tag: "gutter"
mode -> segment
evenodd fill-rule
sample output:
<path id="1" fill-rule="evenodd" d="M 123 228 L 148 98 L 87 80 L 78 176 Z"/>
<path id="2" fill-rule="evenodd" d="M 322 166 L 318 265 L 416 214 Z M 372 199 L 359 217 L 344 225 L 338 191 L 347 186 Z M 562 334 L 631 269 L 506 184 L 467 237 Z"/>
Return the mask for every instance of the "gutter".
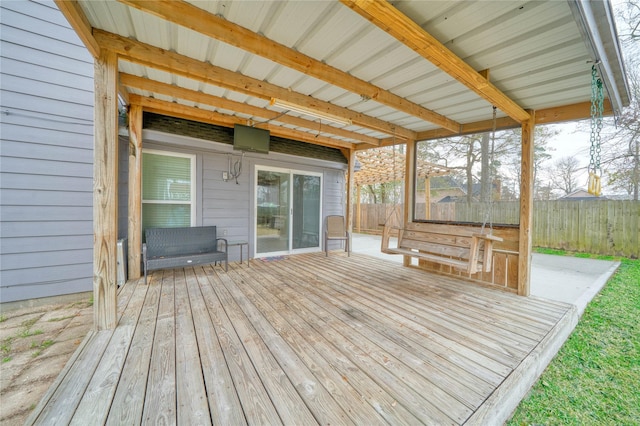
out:
<path id="1" fill-rule="evenodd" d="M 568 3 L 593 62 L 597 64 L 598 70 L 607 91 L 615 116 L 619 116 L 623 108 L 630 105 L 630 92 L 615 22 L 610 0 L 568 0 Z"/>

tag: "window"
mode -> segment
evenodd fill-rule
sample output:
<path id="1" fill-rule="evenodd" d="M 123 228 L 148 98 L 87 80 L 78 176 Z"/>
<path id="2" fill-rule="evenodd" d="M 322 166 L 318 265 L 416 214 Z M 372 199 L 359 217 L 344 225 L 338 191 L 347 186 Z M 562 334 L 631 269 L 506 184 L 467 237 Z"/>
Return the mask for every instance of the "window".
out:
<path id="1" fill-rule="evenodd" d="M 195 155 L 181 154 L 150 150 L 144 150 L 142 162 L 142 229 L 153 227 L 171 227 L 192 226 L 195 221 Z"/>

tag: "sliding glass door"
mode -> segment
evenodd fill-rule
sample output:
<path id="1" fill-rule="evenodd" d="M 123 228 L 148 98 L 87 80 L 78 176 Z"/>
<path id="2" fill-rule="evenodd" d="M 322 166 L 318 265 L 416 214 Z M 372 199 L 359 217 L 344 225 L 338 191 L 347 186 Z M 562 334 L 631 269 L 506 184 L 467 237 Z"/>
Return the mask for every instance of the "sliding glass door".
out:
<path id="1" fill-rule="evenodd" d="M 321 177 L 318 175 L 306 175 L 293 173 L 293 198 L 292 233 L 292 249 L 302 249 L 319 247 L 320 238 L 321 196 Z"/>
<path id="2" fill-rule="evenodd" d="M 280 169 L 257 167 L 256 175 L 256 256 L 261 257 L 297 252 L 317 250 L 320 246 L 321 212 L 321 174 Z"/>
<path id="3" fill-rule="evenodd" d="M 275 252 L 286 252 L 290 251 L 289 238 L 290 194 L 290 173 L 267 170 L 258 170 L 257 177 L 256 196 L 257 200 L 256 229 L 256 254 Z"/>

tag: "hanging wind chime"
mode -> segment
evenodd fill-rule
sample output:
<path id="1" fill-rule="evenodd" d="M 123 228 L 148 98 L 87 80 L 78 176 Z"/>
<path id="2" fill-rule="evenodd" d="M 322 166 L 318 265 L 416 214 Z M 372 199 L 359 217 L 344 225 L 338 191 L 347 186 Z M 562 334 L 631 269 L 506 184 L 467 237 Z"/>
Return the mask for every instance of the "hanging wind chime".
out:
<path id="1" fill-rule="evenodd" d="M 600 164 L 601 142 L 601 138 L 600 134 L 602 129 L 603 106 L 604 100 L 602 79 L 598 77 L 598 72 L 595 64 L 593 64 L 591 73 L 592 77 L 591 94 L 591 116 L 590 155 L 588 187 L 588 192 L 593 195 L 600 196 L 601 190 L 601 168 Z"/>

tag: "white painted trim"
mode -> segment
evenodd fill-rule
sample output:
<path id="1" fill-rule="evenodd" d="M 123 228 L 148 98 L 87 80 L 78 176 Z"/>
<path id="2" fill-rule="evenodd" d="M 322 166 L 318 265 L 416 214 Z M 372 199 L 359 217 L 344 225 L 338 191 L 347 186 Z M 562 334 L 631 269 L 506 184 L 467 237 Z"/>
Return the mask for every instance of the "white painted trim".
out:
<path id="1" fill-rule="evenodd" d="M 307 171 L 298 169 L 284 168 L 254 164 L 253 200 L 254 208 L 252 222 L 254 254 L 256 258 L 293 254 L 314 252 L 318 252 L 322 250 L 322 237 L 323 215 L 324 181 L 324 173 Z M 295 249 L 292 248 L 293 236 L 293 185 L 289 184 L 289 219 L 288 224 L 289 250 L 276 252 L 262 253 L 257 253 L 257 225 L 258 193 L 257 189 L 258 185 L 258 175 L 259 171 L 269 171 L 281 173 L 289 173 L 290 178 L 290 182 L 293 182 L 293 175 L 313 176 L 320 178 L 320 189 L 318 235 L 318 246 L 314 247 Z"/>
<path id="2" fill-rule="evenodd" d="M 143 208 L 145 204 L 183 205 L 188 204 L 190 205 L 190 226 L 195 226 L 197 217 L 197 184 L 196 161 L 196 155 L 177 152 L 143 148 L 142 150 L 142 154 L 152 154 L 171 157 L 190 158 L 190 178 L 191 182 L 190 189 L 190 202 L 167 200 L 153 200 L 145 201 L 143 197 L 143 191 L 141 191 L 141 201 Z M 142 182 L 142 186 L 144 189 L 144 182 Z M 139 218 L 142 224 L 142 217 Z"/>

